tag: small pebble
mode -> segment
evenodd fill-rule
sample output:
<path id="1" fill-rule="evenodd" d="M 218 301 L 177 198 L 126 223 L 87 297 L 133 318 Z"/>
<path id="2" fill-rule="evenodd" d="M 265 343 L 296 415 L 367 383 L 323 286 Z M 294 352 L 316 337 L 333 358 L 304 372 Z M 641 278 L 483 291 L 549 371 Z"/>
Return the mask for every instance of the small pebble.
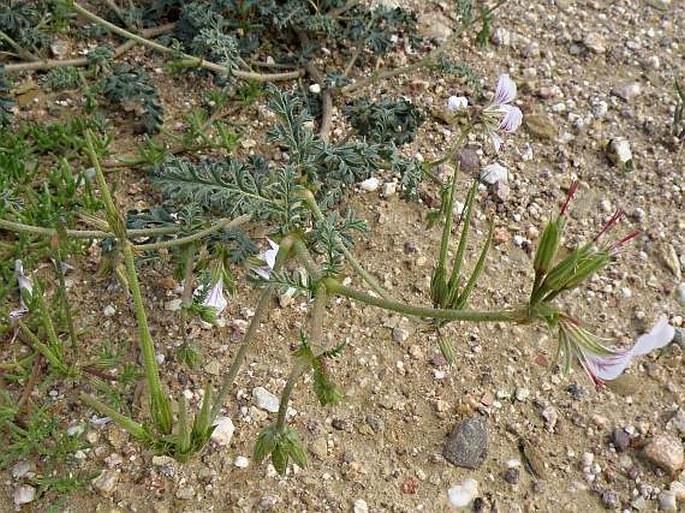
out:
<path id="1" fill-rule="evenodd" d="M 505 481 L 511 484 L 518 484 L 518 483 L 520 479 L 520 472 L 518 469 L 514 468 L 510 468 L 503 473 L 503 477 Z"/>
<path id="2" fill-rule="evenodd" d="M 619 495 L 616 491 L 612 490 L 604 490 L 601 495 L 601 500 L 604 506 L 608 509 L 612 509 L 620 507 L 621 503 Z"/>
<path id="3" fill-rule="evenodd" d="M 367 192 L 373 192 L 377 190 L 380 186 L 380 180 L 375 177 L 370 177 L 360 183 L 360 190 Z"/>
<path id="4" fill-rule="evenodd" d="M 215 427 L 211 436 L 212 441 L 221 446 L 226 446 L 230 444 L 235 430 L 235 426 L 230 418 L 225 416 L 217 419 L 214 424 Z"/>
<path id="5" fill-rule="evenodd" d="M 682 443 L 679 438 L 669 434 L 664 435 L 658 435 L 653 438 L 644 449 L 644 454 L 646 458 L 656 465 L 673 474 L 682 468 L 685 460 L 685 453 Z"/>
<path id="6" fill-rule="evenodd" d="M 462 484 L 451 487 L 448 491 L 448 496 L 450 504 L 454 507 L 461 508 L 468 506 L 471 502 L 475 500 L 478 495 L 478 482 L 473 479 L 466 479 Z"/>
<path id="7" fill-rule="evenodd" d="M 353 513 L 368 513 L 369 510 L 366 501 L 362 499 L 358 499 L 354 501 L 353 508 Z"/>
<path id="8" fill-rule="evenodd" d="M 612 430 L 611 437 L 611 441 L 615 448 L 617 452 L 624 452 L 630 445 L 631 438 L 629 434 L 625 432 L 625 430 L 617 427 Z"/>
<path id="9" fill-rule="evenodd" d="M 111 305 L 107 305 L 103 310 L 103 314 L 105 317 L 109 317 L 113 316 L 116 312 L 116 310 L 114 306 L 110 304 Z"/>
<path id="10" fill-rule="evenodd" d="M 480 180 L 487 184 L 492 185 L 498 182 L 507 182 L 508 178 L 508 173 L 507 169 L 503 166 L 499 164 L 494 163 L 486 166 L 482 168 L 480 175 Z"/>
<path id="11" fill-rule="evenodd" d="M 111 495 L 115 489 L 119 478 L 120 470 L 103 470 L 92 482 L 94 488 L 104 495 L 107 496 Z"/>
<path id="12" fill-rule="evenodd" d="M 247 457 L 243 456 L 237 456 L 234 461 L 234 466 L 241 469 L 247 468 L 249 465 L 249 460 Z"/>
<path id="13" fill-rule="evenodd" d="M 659 494 L 658 499 L 660 509 L 665 512 L 672 513 L 677 513 L 678 509 L 677 505 L 676 496 L 672 491 L 664 491 Z"/>
<path id="14" fill-rule="evenodd" d="M 274 395 L 262 387 L 255 387 L 252 392 L 252 396 L 256 406 L 259 408 L 272 413 L 277 413 L 279 409 L 280 402 L 278 398 Z"/>
<path id="15" fill-rule="evenodd" d="M 19 506 L 32 502 L 35 498 L 36 492 L 35 488 L 29 485 L 20 485 L 14 492 L 13 497 L 14 505 Z"/>

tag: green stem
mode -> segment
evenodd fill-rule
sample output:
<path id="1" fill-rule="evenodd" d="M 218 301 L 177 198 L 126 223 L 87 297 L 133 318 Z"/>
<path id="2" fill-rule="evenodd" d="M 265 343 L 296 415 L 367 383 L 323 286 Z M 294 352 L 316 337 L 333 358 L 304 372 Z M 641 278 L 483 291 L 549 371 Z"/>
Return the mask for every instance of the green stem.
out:
<path id="1" fill-rule="evenodd" d="M 70 301 L 67 293 L 65 279 L 62 264 L 63 263 L 61 250 L 57 247 L 56 252 L 56 259 L 55 263 L 59 286 L 58 291 L 63 304 L 69 334 L 71 342 L 71 350 L 76 361 L 79 359 L 79 345 L 74 324 Z"/>
<path id="2" fill-rule="evenodd" d="M 170 406 L 162 387 L 155 355 L 154 343 L 151 336 L 135 266 L 132 245 L 126 238 L 126 228 L 122 218 L 115 206 L 108 187 L 94 147 L 90 131 L 86 131 L 87 151 L 94 167 L 112 231 L 118 236 L 127 273 L 129 288 L 133 298 L 140 340 L 140 346 L 143 359 L 143 363 L 151 399 L 151 411 L 155 425 L 164 434 L 170 434 L 172 427 L 172 418 Z"/>
<path id="3" fill-rule="evenodd" d="M 80 396 L 81 400 L 86 404 L 90 406 L 101 414 L 111 418 L 121 427 L 140 440 L 149 441 L 149 435 L 144 426 L 121 414 L 95 397 L 85 393 L 81 393 Z"/>
<path id="4" fill-rule="evenodd" d="M 197 241 L 213 233 L 225 228 L 235 228 L 247 222 L 252 217 L 248 214 L 244 214 L 234 219 L 224 219 L 211 226 L 185 237 L 156 243 L 144 244 L 139 244 L 134 246 L 136 251 L 150 251 L 184 245 Z"/>
<path id="5" fill-rule="evenodd" d="M 195 66 L 214 71 L 222 74 L 231 73 L 237 77 L 242 79 L 263 82 L 268 82 L 298 79 L 303 74 L 300 70 L 292 72 L 266 74 L 237 70 L 232 70 L 226 67 L 188 54 L 182 53 L 178 54 L 175 50 L 135 34 L 109 22 L 89 11 L 74 1 L 72 7 L 77 13 L 94 22 L 101 25 L 125 38 L 133 40 L 145 46 L 166 54 L 176 55 L 182 59 L 189 61 L 190 66 L 195 67 Z"/>
<path id="6" fill-rule="evenodd" d="M 473 206 L 475 199 L 475 195 L 478 182 L 475 180 L 473 185 L 469 191 L 462 214 L 460 218 L 460 224 L 462 224 L 462 231 L 453 264 L 453 267 L 449 281 L 450 292 L 458 293 L 459 280 L 465 252 L 469 236 L 471 219 L 472 218 Z"/>
<path id="7" fill-rule="evenodd" d="M 50 347 L 42 342 L 28 327 L 23 321 L 19 320 L 18 323 L 19 328 L 22 330 L 35 350 L 39 352 L 48 362 L 52 367 L 64 376 L 69 376 L 73 374 L 67 365 L 63 362 L 59 356 L 54 353 Z"/>
<path id="8" fill-rule="evenodd" d="M 392 300 L 392 295 L 382 287 L 378 281 L 369 273 L 368 273 L 354 257 L 336 234 L 335 238 L 335 242 L 347 261 L 352 267 L 373 290 L 379 295 L 385 299 Z M 314 197 L 311 191 L 306 190 L 302 192 L 302 196 L 318 222 L 323 223 L 327 222 Z"/>
<path id="9" fill-rule="evenodd" d="M 287 411 L 291 395 L 297 382 L 305 372 L 311 369 L 311 362 L 303 359 L 298 359 L 287 379 L 286 384 L 281 394 L 278 414 L 276 426 L 277 432 L 283 432 L 284 430 Z M 319 285 L 315 294 L 313 306 L 310 317 L 310 339 L 312 347 L 323 347 L 323 321 L 328 294 L 325 286 Z"/>
<path id="10" fill-rule="evenodd" d="M 28 233 L 48 237 L 53 237 L 60 234 L 58 230 L 29 225 L 0 219 L 0 228 L 8 231 Z M 182 229 L 179 227 L 157 227 L 159 228 L 139 229 L 132 229 L 127 231 L 127 235 L 132 238 L 145 237 L 163 235 L 172 235 L 177 233 Z M 106 238 L 116 237 L 115 233 L 107 231 L 95 230 L 65 230 L 64 233 L 68 238 L 83 239 Z"/>
<path id="11" fill-rule="evenodd" d="M 438 267 L 442 269 L 446 269 L 446 262 L 453 220 L 453 212 L 459 165 L 456 165 L 452 178 L 452 182 L 450 186 L 445 213 L 445 222 L 441 239 L 441 243 L 439 255 Z"/>
<path id="12" fill-rule="evenodd" d="M 436 309 L 428 307 L 418 307 L 397 301 L 387 300 L 370 295 L 342 285 L 336 280 L 325 277 L 322 281 L 330 293 L 345 296 L 370 305 L 411 316 L 438 319 L 449 321 L 490 322 L 525 322 L 531 318 L 526 308 L 512 310 L 492 311 L 477 311 L 442 309 Z"/>
<path id="13" fill-rule="evenodd" d="M 211 412 L 210 418 L 213 423 L 234 383 L 237 374 L 254 342 L 255 335 L 267 311 L 273 290 L 273 284 L 267 284 L 262 292 L 253 317 L 245 334 L 241 345 L 230 367 L 228 372 L 222 381 L 221 385 Z M 281 243 L 276 259 L 273 270 L 278 271 L 288 257 L 294 243 L 293 239 L 286 237 Z"/>

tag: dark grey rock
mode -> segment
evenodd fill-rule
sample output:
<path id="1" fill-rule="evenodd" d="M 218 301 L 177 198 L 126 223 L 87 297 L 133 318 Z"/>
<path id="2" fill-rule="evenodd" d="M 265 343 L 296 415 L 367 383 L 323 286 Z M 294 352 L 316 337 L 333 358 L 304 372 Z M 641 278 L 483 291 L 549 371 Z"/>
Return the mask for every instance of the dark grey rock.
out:
<path id="1" fill-rule="evenodd" d="M 601 500 L 606 509 L 614 509 L 620 507 L 621 503 L 619 495 L 616 491 L 612 490 L 605 490 L 601 495 Z"/>
<path id="2" fill-rule="evenodd" d="M 480 467 L 487 457 L 488 449 L 488 435 L 485 423 L 479 417 L 471 417 L 463 420 L 453 428 L 443 448 L 443 456 L 451 463 L 455 466 L 472 469 L 476 469 Z"/>
<path id="3" fill-rule="evenodd" d="M 520 479 L 520 473 L 518 469 L 514 468 L 509 468 L 511 469 L 507 469 L 503 474 L 503 477 L 505 481 L 511 484 L 518 484 Z"/>
<path id="4" fill-rule="evenodd" d="M 615 448 L 617 452 L 623 452 L 629 447 L 631 439 L 630 435 L 623 429 L 617 427 L 612 430 L 611 437 L 611 441 Z"/>

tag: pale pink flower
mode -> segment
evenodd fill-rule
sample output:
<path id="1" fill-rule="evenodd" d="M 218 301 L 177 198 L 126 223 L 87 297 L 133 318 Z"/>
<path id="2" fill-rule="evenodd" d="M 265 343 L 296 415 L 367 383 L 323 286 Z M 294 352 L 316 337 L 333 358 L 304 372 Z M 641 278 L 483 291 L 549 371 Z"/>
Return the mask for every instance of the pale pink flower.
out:
<path id="1" fill-rule="evenodd" d="M 498 152 L 502 144 L 501 136 L 496 132 L 501 131 L 508 133 L 513 133 L 521 126 L 523 117 L 521 110 L 517 107 L 510 104 L 516 96 L 517 90 L 516 85 L 507 73 L 500 75 L 494 97 L 492 103 L 483 110 L 484 117 L 486 121 L 486 130 L 491 139 L 496 152 Z"/>
<path id="2" fill-rule="evenodd" d="M 593 336 L 573 321 L 567 318 L 560 322 L 561 335 L 560 339 L 568 358 L 572 352 L 581 365 L 596 385 L 601 386 L 603 382 L 613 380 L 619 377 L 630 363 L 632 359 L 668 345 L 673 339 L 675 335 L 675 328 L 669 324 L 666 318 L 662 317 L 649 333 L 641 335 L 630 349 L 618 350 L 611 349 L 602 344 L 597 337 Z"/>
<path id="3" fill-rule="evenodd" d="M 266 280 L 268 280 L 273 269 L 279 249 L 279 245 L 271 239 L 267 239 L 270 249 L 263 252 L 258 255 L 258 259 L 262 260 L 266 264 L 264 265 L 253 269 L 256 274 Z"/>
<path id="4" fill-rule="evenodd" d="M 208 293 L 203 302 L 203 306 L 212 308 L 216 311 L 216 315 L 221 314 L 228 304 L 223 291 L 223 279 L 219 278 Z"/>

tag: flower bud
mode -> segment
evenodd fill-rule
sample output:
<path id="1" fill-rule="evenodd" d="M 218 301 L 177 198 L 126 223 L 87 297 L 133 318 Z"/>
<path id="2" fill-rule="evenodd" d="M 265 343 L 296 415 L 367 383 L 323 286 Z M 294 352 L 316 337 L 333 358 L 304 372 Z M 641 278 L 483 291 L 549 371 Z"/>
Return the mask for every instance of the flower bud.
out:
<path id="1" fill-rule="evenodd" d="M 560 216 L 556 220 L 549 222 L 543 231 L 536 253 L 534 263 L 534 269 L 537 277 L 540 277 L 546 273 L 552 264 L 559 247 L 565 222 L 565 218 Z"/>

